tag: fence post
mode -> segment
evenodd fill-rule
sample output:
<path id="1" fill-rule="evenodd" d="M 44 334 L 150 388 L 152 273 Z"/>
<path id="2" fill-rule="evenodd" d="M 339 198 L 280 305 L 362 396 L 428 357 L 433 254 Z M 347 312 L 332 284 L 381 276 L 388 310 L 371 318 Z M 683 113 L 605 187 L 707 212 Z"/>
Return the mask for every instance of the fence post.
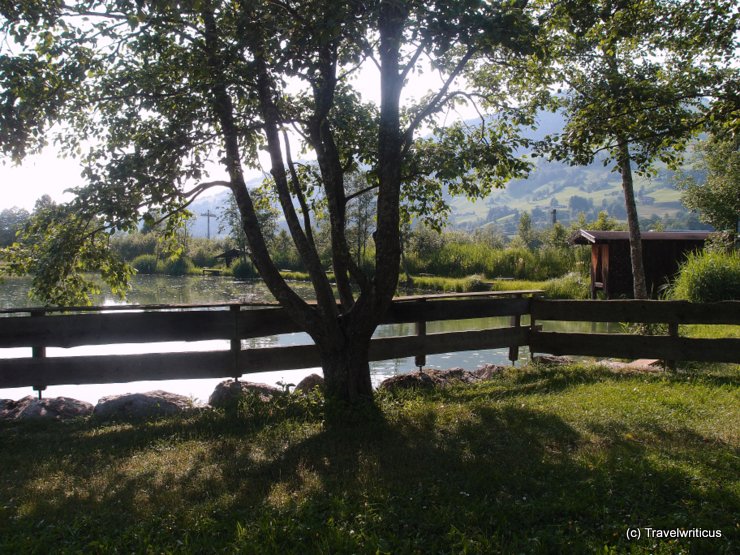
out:
<path id="1" fill-rule="evenodd" d="M 37 359 L 41 359 L 46 358 L 46 346 L 39 344 L 32 344 L 32 358 Z M 41 399 L 42 397 L 42 392 L 48 387 L 44 384 L 39 384 L 32 386 L 34 391 L 38 392 L 38 398 Z M 32 318 L 40 317 L 45 315 L 45 310 L 33 310 L 30 314 Z"/>
<path id="2" fill-rule="evenodd" d="M 229 307 L 230 312 L 233 316 L 233 334 L 230 343 L 230 350 L 232 355 L 233 377 L 236 382 L 242 374 L 240 367 L 241 346 L 241 342 L 239 330 L 239 320 L 241 309 L 241 305 L 237 304 Z"/>
<path id="3" fill-rule="evenodd" d="M 508 358 L 512 363 L 513 366 L 518 359 L 519 351 L 519 346 L 510 346 Z M 516 314 L 511 317 L 511 326 L 518 329 L 521 325 L 521 314 Z M 517 293 L 519 294 L 515 294 L 513 298 L 522 298 L 522 293 Z"/>
<path id="4" fill-rule="evenodd" d="M 426 320 L 422 320 L 415 323 L 415 332 L 417 337 L 426 337 Z M 420 372 L 426 364 L 426 351 L 424 350 L 423 352 L 415 356 L 415 365 L 419 368 Z M 417 302 L 424 303 L 426 299 L 421 299 Z"/>
<path id="5" fill-rule="evenodd" d="M 530 324 L 530 330 L 528 338 L 528 347 L 530 355 L 530 361 L 534 361 L 534 353 L 532 350 L 532 334 L 536 333 L 537 329 L 536 324 L 536 320 L 532 309 L 532 305 L 537 295 L 532 295 L 529 306 Z"/>
<path id="6" fill-rule="evenodd" d="M 672 322 L 668 324 L 668 333 L 670 337 L 675 338 L 679 338 L 679 324 L 676 322 Z M 666 368 L 671 371 L 676 371 L 676 360 L 666 360 Z"/>

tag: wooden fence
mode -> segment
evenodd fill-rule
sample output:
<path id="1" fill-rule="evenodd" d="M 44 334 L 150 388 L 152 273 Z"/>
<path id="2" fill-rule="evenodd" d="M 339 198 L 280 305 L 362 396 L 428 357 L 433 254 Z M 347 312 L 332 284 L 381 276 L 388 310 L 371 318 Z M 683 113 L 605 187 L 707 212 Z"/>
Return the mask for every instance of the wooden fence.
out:
<path id="1" fill-rule="evenodd" d="M 31 347 L 31 357 L 0 360 L 0 388 L 32 386 L 40 391 L 49 385 L 111 383 L 152 380 L 238 377 L 247 373 L 315 367 L 321 363 L 315 345 L 244 348 L 243 340 L 300 331 L 279 306 L 217 305 L 97 307 L 90 309 L 4 310 L 6 317 L 0 318 L 0 348 Z M 609 357 L 740 362 L 740 339 L 692 339 L 678 336 L 679 323 L 740 324 L 740 302 L 726 302 L 707 305 L 660 301 L 559 301 L 537 298 L 537 291 L 403 297 L 395 300 L 383 324 L 415 323 L 415 335 L 375 338 L 370 349 L 371 361 L 416 356 L 417 365 L 424 365 L 426 355 L 457 351 L 509 348 L 509 360 L 517 360 L 519 347 L 529 346 L 531 352 Z M 177 341 L 230 340 L 229 350 L 117 355 L 46 357 L 46 348 Z M 545 320 L 600 322 L 639 322 L 668 324 L 668 335 L 658 336 L 543 332 L 538 324 Z M 481 330 L 427 334 L 426 322 L 507 316 L 508 326 Z"/>

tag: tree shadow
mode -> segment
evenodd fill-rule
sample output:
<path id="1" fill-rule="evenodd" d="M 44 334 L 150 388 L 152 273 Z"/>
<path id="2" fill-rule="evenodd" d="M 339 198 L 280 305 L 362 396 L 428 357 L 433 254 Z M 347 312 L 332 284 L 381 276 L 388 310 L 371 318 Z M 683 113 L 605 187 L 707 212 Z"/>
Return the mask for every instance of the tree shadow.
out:
<path id="1" fill-rule="evenodd" d="M 38 427 L 31 438 L 22 429 L 0 428 L 6 456 L 20 447 L 22 456 L 31 456 L 34 441 L 47 441 L 43 452 L 59 454 L 14 474 L 6 473 L 5 492 L 24 490 L 26 500 L 8 503 L 1 511 L 0 535 L 22 544 L 29 552 L 51 546 L 93 546 L 88 550 L 221 551 L 273 553 L 309 552 L 591 552 L 610 546 L 626 550 L 631 548 L 624 535 L 628 526 L 721 528 L 727 537 L 733 532 L 739 497 L 721 479 L 731 473 L 737 454 L 729 445 L 708 440 L 690 430 L 615 423 L 579 431 L 557 415 L 513 405 L 471 407 L 467 413 L 422 406 L 412 413 L 344 427 L 322 427 L 314 422 L 279 421 L 262 428 L 218 415 L 169 419 L 150 424 L 103 426 L 73 424 L 61 433 L 52 426 Z M 698 540 L 686 544 L 694 552 L 730 553 L 735 544 L 728 540 Z"/>

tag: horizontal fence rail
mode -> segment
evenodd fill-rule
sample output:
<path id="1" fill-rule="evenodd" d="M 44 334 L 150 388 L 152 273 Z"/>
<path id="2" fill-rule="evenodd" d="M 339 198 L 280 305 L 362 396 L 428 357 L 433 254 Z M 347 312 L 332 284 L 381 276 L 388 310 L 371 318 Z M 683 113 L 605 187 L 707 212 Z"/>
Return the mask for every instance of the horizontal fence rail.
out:
<path id="1" fill-rule="evenodd" d="M 99 313 L 87 308 L 68 313 L 48 314 L 41 309 L 5 310 L 15 317 L 0 318 L 0 348 L 33 347 L 33 357 L 0 360 L 0 388 L 32 386 L 39 391 L 50 385 L 115 383 L 149 380 L 239 377 L 248 373 L 317 367 L 321 365 L 318 350 L 314 345 L 243 348 L 242 340 L 303 331 L 291 321 L 284 309 L 276 306 L 230 304 L 187 306 L 159 306 L 127 307 L 136 312 L 124 312 L 117 306 L 114 311 Z M 532 291 L 524 291 L 418 296 L 396 298 L 381 324 L 415 323 L 417 327 L 417 335 L 372 339 L 369 356 L 372 361 L 417 356 L 423 362 L 424 355 L 459 351 L 526 346 L 529 329 L 518 325 L 522 315 L 529 314 Z M 142 354 L 45 357 L 45 348 L 200 340 L 231 340 L 230 350 Z M 424 324 L 429 321 L 462 320 L 506 315 L 518 323 L 513 327 L 459 332 L 427 334 Z M 101 311 L 107 311 L 109 307 L 96 307 Z"/>
<path id="2" fill-rule="evenodd" d="M 3 311 L 10 317 L 0 318 L 0 348 L 32 347 L 32 357 L 0 360 L 0 388 L 32 386 L 41 391 L 48 385 L 114 383 L 149 380 L 239 377 L 248 373 L 316 367 L 321 363 L 315 345 L 277 346 L 245 349 L 242 340 L 302 331 L 289 319 L 284 309 L 276 306 L 231 304 L 223 305 L 108 307 L 81 310 L 63 309 L 20 309 Z M 396 298 L 382 324 L 415 323 L 416 335 L 374 338 L 370 346 L 371 361 L 416 356 L 416 365 L 425 365 L 425 355 L 470 350 L 509 348 L 509 360 L 517 360 L 519 347 L 528 346 L 532 353 L 628 358 L 656 358 L 668 361 L 683 360 L 740 362 L 740 339 L 697 339 L 678 336 L 679 324 L 740 324 L 740 301 L 706 304 L 665 301 L 571 301 L 549 300 L 538 297 L 539 291 L 528 291 L 433 295 Z M 46 357 L 46 348 L 179 341 L 216 340 L 230 340 L 229 350 L 117 355 Z M 546 320 L 668 324 L 667 335 L 599 334 L 544 332 L 539 323 Z M 511 325 L 492 329 L 427 334 L 426 322 L 507 316 Z M 528 325 L 521 325 L 524 316 L 531 317 Z"/>
<path id="3" fill-rule="evenodd" d="M 667 324 L 667 335 L 615 334 L 543 332 L 537 327 L 532 329 L 529 340 L 530 351 L 560 355 L 575 355 L 601 357 L 634 358 L 653 358 L 665 360 L 672 366 L 678 360 L 718 362 L 740 362 L 740 339 L 732 338 L 705 339 L 680 337 L 678 325 L 683 324 L 717 324 L 740 325 L 740 301 L 731 301 L 698 304 L 680 301 L 626 300 L 586 301 L 531 299 L 531 318 L 533 323 L 544 320 L 657 324 Z"/>

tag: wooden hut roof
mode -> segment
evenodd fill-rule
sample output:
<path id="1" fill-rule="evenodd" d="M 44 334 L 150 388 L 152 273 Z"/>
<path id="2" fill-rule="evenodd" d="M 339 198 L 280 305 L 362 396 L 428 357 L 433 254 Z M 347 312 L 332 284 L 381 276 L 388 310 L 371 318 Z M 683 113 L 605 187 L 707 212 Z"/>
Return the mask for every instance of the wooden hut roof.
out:
<path id="1" fill-rule="evenodd" d="M 572 244 L 584 245 L 605 243 L 617 241 L 629 241 L 629 232 L 625 231 L 600 231 L 580 229 L 574 233 L 570 240 Z M 642 241 L 705 241 L 711 233 L 707 231 L 681 231 L 679 232 L 641 232 Z"/>
<path id="2" fill-rule="evenodd" d="M 214 258 L 235 258 L 242 255 L 244 251 L 234 248 L 231 249 L 226 251 L 220 254 L 215 256 Z"/>

